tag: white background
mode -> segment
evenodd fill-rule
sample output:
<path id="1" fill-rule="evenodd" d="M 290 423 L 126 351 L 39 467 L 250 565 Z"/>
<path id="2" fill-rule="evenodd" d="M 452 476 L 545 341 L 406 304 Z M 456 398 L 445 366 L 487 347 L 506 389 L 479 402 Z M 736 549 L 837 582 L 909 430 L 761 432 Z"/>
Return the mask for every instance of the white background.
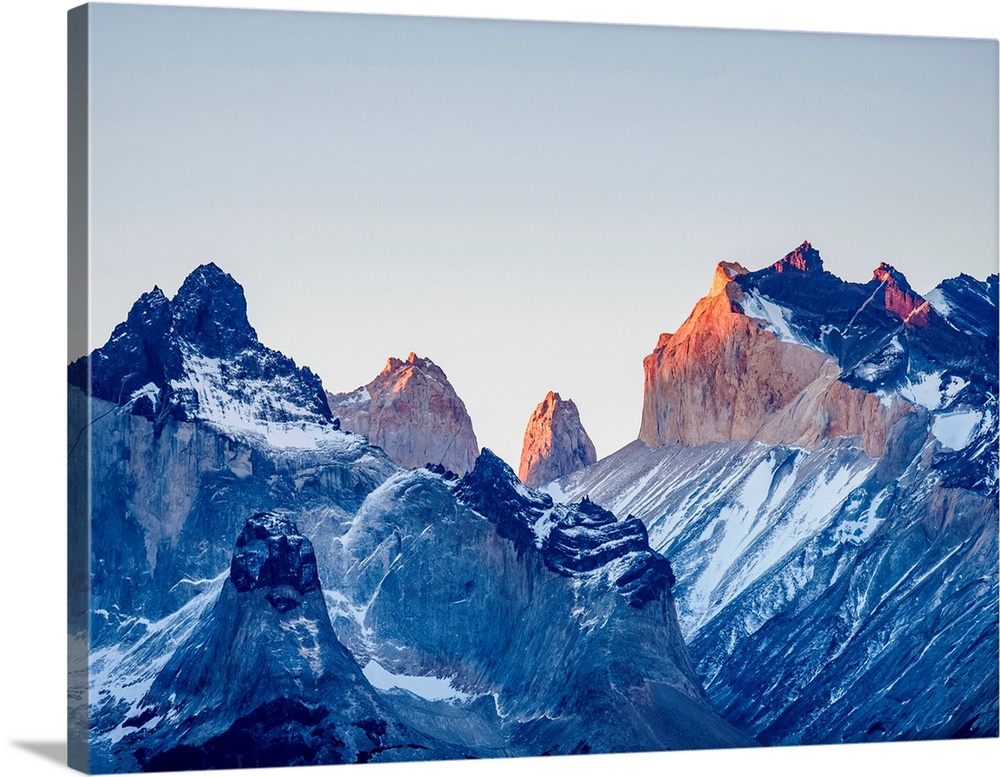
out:
<path id="1" fill-rule="evenodd" d="M 65 13 L 74 3 L 55 0 L 6 0 L 0 19 L 2 175 L 0 219 L 3 352 L 0 356 L 0 406 L 5 414 L 0 441 L 2 462 L 0 578 L 3 659 L 0 663 L 0 766 L 4 775 L 39 775 L 65 772 L 65 502 L 64 449 L 65 365 Z M 664 4 L 626 0 L 595 2 L 534 1 L 404 2 L 280 2 L 238 3 L 221 1 L 216 6 L 434 14 L 508 18 L 570 20 L 998 38 L 998 12 L 989 2 L 950 1 L 926 7 L 909 2 L 706 2 L 684 8 L 663 8 Z M 499 775 L 513 769 L 532 775 L 608 771 L 641 774 L 713 774 L 733 769 L 741 774 L 894 775 L 995 772 L 1000 756 L 1000 739 L 945 743 L 919 743 L 546 759 L 362 767 L 363 774 L 406 775 Z M 246 775 L 354 774 L 349 767 L 316 767 L 304 772 L 287 769 L 239 772 Z"/>

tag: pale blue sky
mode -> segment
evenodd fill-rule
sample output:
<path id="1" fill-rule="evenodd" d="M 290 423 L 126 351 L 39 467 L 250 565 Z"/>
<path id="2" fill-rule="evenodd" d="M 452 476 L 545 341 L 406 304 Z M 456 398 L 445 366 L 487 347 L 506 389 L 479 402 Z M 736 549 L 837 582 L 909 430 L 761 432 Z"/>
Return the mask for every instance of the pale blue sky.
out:
<path id="1" fill-rule="evenodd" d="M 997 47 L 995 41 L 712 31 L 670 28 L 477 21 L 92 5 L 92 346 L 101 345 L 137 296 L 157 283 L 170 295 L 194 266 L 213 260 L 245 286 L 251 320 L 263 341 L 317 371 L 330 391 L 350 390 L 376 375 L 387 357 L 415 351 L 443 367 L 470 410 L 479 440 L 516 466 L 527 416 L 550 388 L 574 399 L 602 457 L 635 438 L 642 405 L 642 361 L 662 331 L 673 331 L 708 288 L 715 262 L 730 259 L 756 270 L 808 239 L 821 251 L 828 269 L 849 280 L 865 281 L 880 261 L 894 263 L 920 292 L 961 271 L 981 278 L 997 269 Z"/>

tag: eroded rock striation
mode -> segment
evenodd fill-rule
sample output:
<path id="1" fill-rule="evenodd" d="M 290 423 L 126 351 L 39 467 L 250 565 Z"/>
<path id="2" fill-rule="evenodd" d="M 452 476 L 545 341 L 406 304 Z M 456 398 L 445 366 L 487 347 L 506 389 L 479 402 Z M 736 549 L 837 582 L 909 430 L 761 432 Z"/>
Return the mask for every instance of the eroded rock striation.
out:
<path id="1" fill-rule="evenodd" d="M 400 466 L 413 469 L 433 462 L 461 475 L 472 469 L 479 450 L 471 419 L 464 404 L 442 369 L 429 359 L 410 353 L 405 361 L 393 357 L 389 359 L 381 373 L 368 384 L 348 393 L 328 394 L 327 398 L 332 414 L 338 419 L 342 429 L 368 436 L 371 442 L 380 447 Z"/>
<path id="2" fill-rule="evenodd" d="M 595 463 L 597 459 L 595 447 L 582 424 L 578 409 L 572 400 L 563 400 L 559 394 L 550 391 L 532 413 L 525 431 L 518 475 L 522 482 L 531 487 L 535 488 Z"/>

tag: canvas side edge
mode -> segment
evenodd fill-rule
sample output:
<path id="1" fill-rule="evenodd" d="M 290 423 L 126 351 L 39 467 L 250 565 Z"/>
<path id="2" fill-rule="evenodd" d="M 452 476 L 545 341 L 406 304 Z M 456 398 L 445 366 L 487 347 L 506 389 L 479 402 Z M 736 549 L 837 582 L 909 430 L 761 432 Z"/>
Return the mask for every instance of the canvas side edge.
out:
<path id="1" fill-rule="evenodd" d="M 68 455 L 67 512 L 67 766 L 85 773 L 89 772 L 89 639 L 90 559 L 90 473 L 89 394 L 67 384 Z M 84 5 L 69 10 L 67 16 L 67 293 L 68 330 L 67 335 L 68 360 L 87 352 L 89 333 L 89 7 Z"/>

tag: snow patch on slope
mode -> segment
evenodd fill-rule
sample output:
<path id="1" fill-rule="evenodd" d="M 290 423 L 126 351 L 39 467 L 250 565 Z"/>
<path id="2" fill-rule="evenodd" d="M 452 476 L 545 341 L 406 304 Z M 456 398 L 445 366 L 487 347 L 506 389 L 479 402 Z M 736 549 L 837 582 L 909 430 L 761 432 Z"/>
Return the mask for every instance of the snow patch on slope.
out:
<path id="1" fill-rule="evenodd" d="M 296 395 L 297 387 L 289 376 L 279 375 L 257 379 L 231 374 L 242 358 L 255 359 L 257 354 L 246 350 L 237 359 L 227 360 L 204 356 L 193 347 L 183 343 L 184 377 L 170 382 L 174 392 L 193 399 L 196 417 L 229 436 L 255 438 L 274 448 L 316 449 L 320 447 L 354 447 L 361 442 L 360 436 L 351 441 L 349 433 L 336 431 L 317 414 L 289 399 Z M 232 390 L 233 386 L 239 386 L 238 394 Z"/>
<path id="2" fill-rule="evenodd" d="M 804 338 L 796 334 L 791 325 L 791 312 L 777 303 L 758 293 L 745 291 L 741 305 L 746 316 L 763 321 L 767 330 L 772 332 L 782 340 L 816 350 L 816 346 Z"/>
<path id="3" fill-rule="evenodd" d="M 116 716 L 122 721 L 106 735 L 113 744 L 136 728 L 124 725 L 130 718 L 138 714 L 142 707 L 142 700 L 157 676 L 173 655 L 178 646 L 185 642 L 197 626 L 204 611 L 216 600 L 229 573 L 228 569 L 205 586 L 204 590 L 190 600 L 178 611 L 156 622 L 136 622 L 136 626 L 143 629 L 142 636 L 131 643 L 119 643 L 90 653 L 90 698 L 96 700 L 90 705 L 91 717 L 97 716 L 104 707 L 114 707 L 121 703 L 129 704 L 129 713 Z M 144 724 L 148 729 L 156 725 L 157 719 Z"/>
<path id="4" fill-rule="evenodd" d="M 964 449 L 970 442 L 974 433 L 983 421 L 983 414 L 976 410 L 963 410 L 950 413 L 939 414 L 935 417 L 932 426 L 932 432 L 944 448 L 955 451 Z"/>
<path id="5" fill-rule="evenodd" d="M 925 294 L 924 298 L 938 314 L 947 319 L 951 313 L 951 307 L 942 288 L 938 287 Z"/>
<path id="6" fill-rule="evenodd" d="M 370 660 L 364 667 L 362 671 L 372 686 L 380 690 L 388 690 L 399 689 L 407 691 L 421 698 L 431 701 L 440 701 L 445 700 L 464 701 L 473 697 L 454 688 L 451 679 L 431 676 L 418 676 L 393 673 L 374 660 Z"/>
<path id="7" fill-rule="evenodd" d="M 863 513 L 855 519 L 842 521 L 836 528 L 833 536 L 835 542 L 862 545 L 872 536 L 877 528 L 884 520 L 884 516 L 879 517 L 877 512 L 888 496 L 888 490 L 883 490 L 873 498 Z"/>

